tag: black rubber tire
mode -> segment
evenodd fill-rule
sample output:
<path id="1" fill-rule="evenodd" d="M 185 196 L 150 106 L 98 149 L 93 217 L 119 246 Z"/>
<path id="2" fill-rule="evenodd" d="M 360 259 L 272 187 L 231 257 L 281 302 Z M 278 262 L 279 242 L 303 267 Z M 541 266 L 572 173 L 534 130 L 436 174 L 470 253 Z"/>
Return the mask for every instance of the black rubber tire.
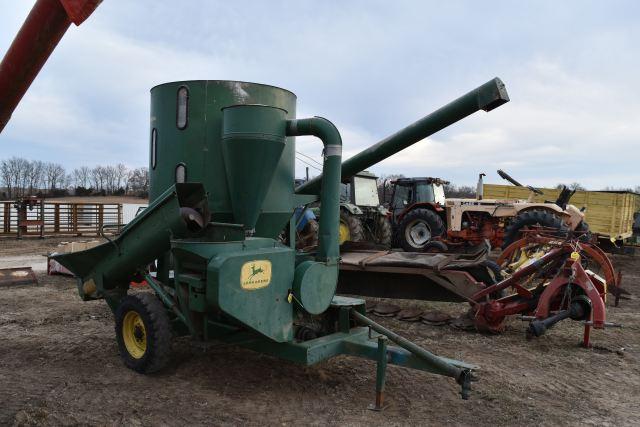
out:
<path id="1" fill-rule="evenodd" d="M 484 260 L 480 266 L 472 268 L 469 272 L 475 279 L 484 283 L 488 286 L 501 282 L 503 278 L 502 272 L 500 266 L 495 262 L 491 260 Z M 508 288 L 491 294 L 491 298 L 498 299 L 507 296 L 509 293 Z"/>
<path id="2" fill-rule="evenodd" d="M 586 242 L 590 241 L 592 237 L 592 235 L 590 231 L 589 226 L 587 222 L 583 220 L 578 225 L 575 230 L 574 233 L 578 235 L 581 235 L 580 238 L 581 241 Z"/>
<path id="3" fill-rule="evenodd" d="M 558 230 L 557 235 L 562 236 L 566 236 L 568 232 L 567 224 L 558 216 L 548 211 L 542 210 L 530 210 L 521 213 L 515 217 L 511 223 L 506 227 L 502 250 L 521 237 L 521 231 L 524 227 L 535 226 L 541 226 Z"/>
<path id="4" fill-rule="evenodd" d="M 383 246 L 391 247 L 392 241 L 392 235 L 393 235 L 391 222 L 387 216 L 379 215 L 376 219 L 375 229 L 376 233 L 374 240 L 376 244 L 385 245 Z"/>
<path id="5" fill-rule="evenodd" d="M 489 269 L 493 275 L 494 280 L 495 284 L 503 280 L 502 270 L 500 266 L 494 261 L 490 260 L 483 261 L 483 265 Z"/>
<path id="6" fill-rule="evenodd" d="M 158 297 L 151 293 L 140 293 L 126 296 L 121 302 L 116 311 L 115 316 L 116 323 L 115 327 L 118 346 L 121 358 L 127 367 L 139 373 L 147 374 L 159 371 L 168 363 L 170 357 L 171 331 L 169 320 L 166 309 Z M 146 349 L 142 357 L 136 358 L 131 355 L 125 346 L 123 334 L 123 324 L 125 316 L 129 311 L 134 311 L 141 317 L 146 333 Z"/>
<path id="7" fill-rule="evenodd" d="M 359 242 L 364 240 L 364 231 L 360 217 L 355 216 L 344 210 L 341 210 L 340 215 L 340 222 L 347 225 L 349 232 L 349 238 L 347 241 L 355 242 Z"/>
<path id="8" fill-rule="evenodd" d="M 433 211 L 428 209 L 414 209 L 405 215 L 399 226 L 397 235 L 399 240 L 400 245 L 404 251 L 411 252 L 422 252 L 429 241 L 430 242 L 433 238 L 442 236 L 445 232 L 445 226 L 441 217 Z M 418 243 L 407 238 L 407 228 L 414 226 L 417 222 L 421 222 L 427 226 L 431 234 L 430 238 L 421 244 Z"/>
<path id="9" fill-rule="evenodd" d="M 302 231 L 296 234 L 296 249 L 302 249 L 317 246 L 319 239 L 319 225 L 318 221 L 314 219 L 310 219 L 305 226 Z"/>

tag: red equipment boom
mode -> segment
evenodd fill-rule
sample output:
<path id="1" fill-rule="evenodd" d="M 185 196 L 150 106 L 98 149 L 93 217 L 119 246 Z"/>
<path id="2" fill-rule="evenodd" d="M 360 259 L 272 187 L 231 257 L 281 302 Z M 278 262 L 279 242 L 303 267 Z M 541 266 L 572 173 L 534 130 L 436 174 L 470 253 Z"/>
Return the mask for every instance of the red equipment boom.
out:
<path id="1" fill-rule="evenodd" d="M 38 0 L 35 4 L 18 33 L 0 64 L 0 133 L 4 129 L 16 107 L 43 66 L 71 24 L 79 25 L 89 17 L 103 0 Z"/>

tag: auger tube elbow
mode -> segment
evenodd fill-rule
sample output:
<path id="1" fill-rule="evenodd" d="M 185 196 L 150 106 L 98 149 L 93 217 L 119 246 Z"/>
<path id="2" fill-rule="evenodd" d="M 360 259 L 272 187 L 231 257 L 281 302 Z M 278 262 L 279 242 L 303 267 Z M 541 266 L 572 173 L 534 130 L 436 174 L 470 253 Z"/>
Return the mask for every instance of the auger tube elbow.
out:
<path id="1" fill-rule="evenodd" d="M 286 136 L 316 136 L 323 142 L 324 146 L 323 174 L 321 179 L 320 202 L 321 200 L 320 215 L 319 244 L 316 259 L 320 261 L 330 263 L 338 262 L 339 254 L 339 240 L 338 233 L 339 225 L 340 193 L 342 146 L 341 136 L 335 125 L 327 119 L 319 117 L 302 119 L 287 120 Z"/>

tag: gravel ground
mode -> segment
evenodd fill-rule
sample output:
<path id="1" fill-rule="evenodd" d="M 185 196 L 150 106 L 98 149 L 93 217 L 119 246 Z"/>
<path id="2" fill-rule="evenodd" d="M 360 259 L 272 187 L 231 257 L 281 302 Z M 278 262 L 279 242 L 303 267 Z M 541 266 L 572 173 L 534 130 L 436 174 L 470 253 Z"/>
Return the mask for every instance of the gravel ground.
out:
<path id="1" fill-rule="evenodd" d="M 0 425 L 238 425 L 291 424 L 494 425 L 640 425 L 640 318 L 638 298 L 623 300 L 620 307 L 607 307 L 610 321 L 623 323 L 626 327 L 593 332 L 594 349 L 588 350 L 578 347 L 582 329 L 576 323 L 564 322 L 539 339 L 531 341 L 524 340 L 525 324 L 513 319 L 505 333 L 497 337 L 462 331 L 451 326 L 432 326 L 376 317 L 377 321 L 439 355 L 460 359 L 481 366 L 470 400 L 460 400 L 458 387 L 451 379 L 391 366 L 388 372 L 387 397 L 392 406 L 380 414 L 365 409 L 374 397 L 375 363 L 341 356 L 312 367 L 303 367 L 235 347 L 217 345 L 204 350 L 185 339 L 174 340 L 172 364 L 164 372 L 144 377 L 122 366 L 115 341 L 113 316 L 103 301 L 83 302 L 77 296 L 74 279 L 38 273 L 39 285 L 0 287 Z M 0 240 L 0 259 L 23 256 L 29 258 L 51 251 L 61 239 L 7 240 Z M 632 256 L 615 256 L 614 262 L 624 273 L 624 287 L 635 295 L 640 294 L 640 260 Z M 399 305 L 441 309 L 455 315 L 466 311 L 466 305 L 401 301 Z"/>

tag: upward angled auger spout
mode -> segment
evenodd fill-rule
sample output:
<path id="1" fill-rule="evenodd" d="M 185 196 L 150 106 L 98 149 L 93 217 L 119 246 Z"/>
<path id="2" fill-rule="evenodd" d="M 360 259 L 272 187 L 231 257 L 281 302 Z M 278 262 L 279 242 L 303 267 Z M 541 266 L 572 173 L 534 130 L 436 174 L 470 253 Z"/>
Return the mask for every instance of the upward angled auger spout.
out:
<path id="1" fill-rule="evenodd" d="M 509 101 L 505 85 L 500 79 L 496 77 L 410 125 L 350 158 L 342 163 L 341 174 L 342 182 L 347 182 L 352 176 L 393 155 L 435 133 L 480 110 L 490 111 Z M 295 189 L 298 194 L 319 194 L 321 185 L 322 176 L 321 174 Z"/>
<path id="2" fill-rule="evenodd" d="M 37 0 L 0 64 L 0 133 L 4 129 L 16 107 L 43 66 L 71 24 L 79 25 L 87 19 L 103 0 Z"/>

